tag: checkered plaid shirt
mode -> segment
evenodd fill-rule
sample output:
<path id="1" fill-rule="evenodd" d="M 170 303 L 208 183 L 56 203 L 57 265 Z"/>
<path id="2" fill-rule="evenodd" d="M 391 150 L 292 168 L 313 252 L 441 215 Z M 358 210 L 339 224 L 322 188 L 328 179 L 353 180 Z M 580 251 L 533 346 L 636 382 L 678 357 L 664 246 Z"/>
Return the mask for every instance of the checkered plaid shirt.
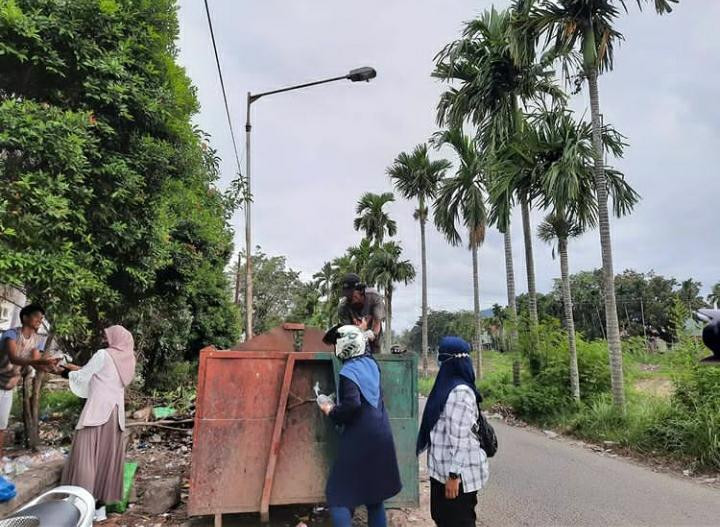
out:
<path id="1" fill-rule="evenodd" d="M 428 472 L 430 477 L 442 483 L 446 482 L 450 473 L 460 474 L 464 492 L 473 492 L 485 487 L 489 477 L 489 469 L 487 457 L 472 429 L 478 419 L 478 409 L 474 392 L 466 385 L 459 385 L 450 392 L 444 410 L 430 434 L 430 445 L 428 453 Z"/>

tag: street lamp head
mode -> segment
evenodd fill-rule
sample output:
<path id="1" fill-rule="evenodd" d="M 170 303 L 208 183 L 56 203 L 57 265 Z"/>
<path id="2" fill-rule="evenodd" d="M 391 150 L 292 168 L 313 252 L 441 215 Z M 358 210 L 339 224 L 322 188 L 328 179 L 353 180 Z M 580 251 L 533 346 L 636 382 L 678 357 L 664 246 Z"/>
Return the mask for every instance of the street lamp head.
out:
<path id="1" fill-rule="evenodd" d="M 377 76 L 377 73 L 375 69 L 370 67 L 361 67 L 350 71 L 346 78 L 354 82 L 364 81 L 368 82 Z"/>

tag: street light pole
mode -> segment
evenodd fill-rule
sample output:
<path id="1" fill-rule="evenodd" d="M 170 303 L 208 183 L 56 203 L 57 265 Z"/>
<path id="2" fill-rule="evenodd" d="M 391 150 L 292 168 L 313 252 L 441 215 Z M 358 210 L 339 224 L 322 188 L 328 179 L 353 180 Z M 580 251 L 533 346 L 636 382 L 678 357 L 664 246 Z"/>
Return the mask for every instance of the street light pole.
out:
<path id="1" fill-rule="evenodd" d="M 247 92 L 246 127 L 246 174 L 245 189 L 246 193 L 245 208 L 245 234 L 246 260 L 245 305 L 245 340 L 250 340 L 253 336 L 253 275 L 252 252 L 251 209 L 252 196 L 251 189 L 251 104 L 260 98 L 269 95 L 286 92 L 342 80 L 348 80 L 352 82 L 369 81 L 377 76 L 377 72 L 371 67 L 362 67 L 352 70 L 345 75 L 292 86 L 255 94 Z"/>
<path id="2" fill-rule="evenodd" d="M 246 127 L 246 175 L 245 190 L 246 194 L 245 213 L 246 260 L 245 305 L 245 339 L 248 340 L 253 337 L 253 288 L 252 241 L 251 218 L 251 203 L 252 199 L 251 188 L 251 131 L 252 127 L 250 118 L 251 104 L 253 101 L 253 97 L 249 91 L 247 97 Z"/>

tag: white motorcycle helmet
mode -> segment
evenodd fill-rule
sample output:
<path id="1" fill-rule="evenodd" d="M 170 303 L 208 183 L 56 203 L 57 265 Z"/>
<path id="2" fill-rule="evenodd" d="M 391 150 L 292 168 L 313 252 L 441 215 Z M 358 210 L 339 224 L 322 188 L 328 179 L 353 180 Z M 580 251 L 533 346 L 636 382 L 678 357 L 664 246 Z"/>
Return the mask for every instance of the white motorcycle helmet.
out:
<path id="1" fill-rule="evenodd" d="M 366 354 L 366 339 L 362 330 L 356 326 L 352 325 L 346 325 L 338 328 L 337 332 L 338 336 L 335 347 L 335 353 L 338 358 L 342 360 L 347 360 L 351 358 L 360 356 Z"/>

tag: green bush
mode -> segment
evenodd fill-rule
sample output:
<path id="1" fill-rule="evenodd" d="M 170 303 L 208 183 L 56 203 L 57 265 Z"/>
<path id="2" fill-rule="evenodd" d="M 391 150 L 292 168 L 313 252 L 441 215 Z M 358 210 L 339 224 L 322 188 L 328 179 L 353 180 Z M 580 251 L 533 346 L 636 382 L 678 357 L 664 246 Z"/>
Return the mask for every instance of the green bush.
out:
<path id="1" fill-rule="evenodd" d="M 180 387 L 194 387 L 197 379 L 197 363 L 186 361 L 180 361 L 171 363 L 160 372 L 157 372 L 153 377 L 153 389 L 158 392 L 170 392 Z"/>
<path id="2" fill-rule="evenodd" d="M 45 390 L 41 396 L 41 414 L 61 413 L 67 415 L 79 414 L 85 404 L 85 399 L 78 397 L 70 391 L 51 391 Z"/>
<path id="3" fill-rule="evenodd" d="M 538 421 L 548 421 L 564 414 L 572 413 L 578 410 L 578 406 L 572 397 L 570 383 L 569 349 L 566 335 L 556 323 L 546 323 L 541 325 L 538 331 L 538 345 L 535 351 L 524 353 L 525 363 L 530 374 L 522 383 L 520 387 L 502 388 L 502 395 L 520 417 Z M 584 400 L 591 400 L 610 390 L 610 376 L 606 344 L 596 341 L 587 343 L 578 335 L 576 341 L 581 394 Z M 498 391 L 497 387 L 489 386 L 485 388 L 490 392 Z M 510 382 L 510 373 L 506 373 L 505 381 Z"/>
<path id="4" fill-rule="evenodd" d="M 572 409 L 575 404 L 567 387 L 541 384 L 536 382 L 530 382 L 513 389 L 507 399 L 517 415 L 523 418 L 536 421 L 546 422 Z"/>
<path id="5" fill-rule="evenodd" d="M 698 359 L 704 352 L 698 342 L 685 338 L 675 346 L 673 365 L 675 392 L 672 398 L 670 411 L 649 428 L 646 441 L 654 447 L 694 459 L 700 467 L 720 469 L 720 368 L 699 363 Z"/>

